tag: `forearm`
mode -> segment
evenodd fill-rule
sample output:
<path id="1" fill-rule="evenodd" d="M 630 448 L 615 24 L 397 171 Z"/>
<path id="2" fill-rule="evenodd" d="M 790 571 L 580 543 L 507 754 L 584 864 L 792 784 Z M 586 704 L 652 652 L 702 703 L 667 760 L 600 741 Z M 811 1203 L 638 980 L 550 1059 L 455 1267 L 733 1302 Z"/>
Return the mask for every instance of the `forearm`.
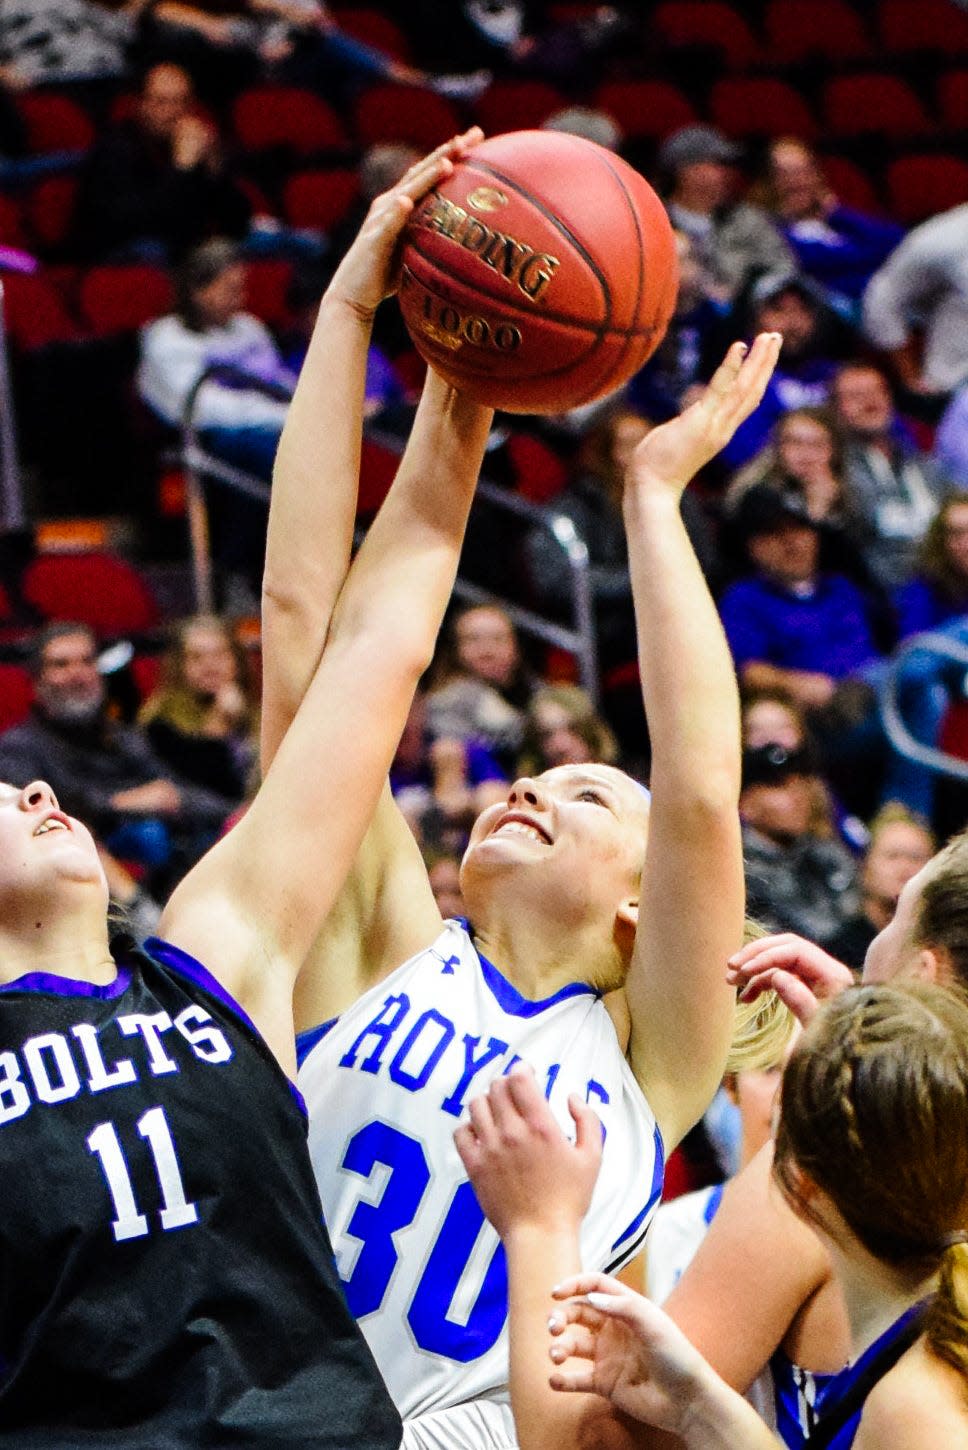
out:
<path id="1" fill-rule="evenodd" d="M 323 298 L 308 352 L 281 436 L 274 467 L 263 586 L 263 649 L 265 661 L 262 733 L 262 766 L 266 770 L 306 691 L 321 656 L 335 602 L 349 566 L 359 479 L 366 363 L 373 317 L 334 296 Z"/>
<path id="2" fill-rule="evenodd" d="M 691 1404 L 680 1428 L 683 1443 L 687 1450 L 782 1450 L 782 1443 L 743 1398 L 727 1386 L 710 1369 L 708 1379 Z"/>
<path id="3" fill-rule="evenodd" d="M 491 410 L 471 402 L 430 372 L 407 450 L 389 493 L 364 542 L 338 602 L 332 625 L 333 639 L 380 621 L 391 639 L 397 628 L 417 632 L 407 636 L 415 648 L 420 640 L 430 655 L 451 593 L 473 496 L 493 415 Z"/>
<path id="4" fill-rule="evenodd" d="M 581 1445 L 600 1450 L 631 1450 L 640 1445 L 648 1446 L 648 1431 L 620 1416 L 608 1402 L 595 1396 L 563 1395 L 549 1387 L 550 1372 L 548 1318 L 557 1305 L 551 1297 L 551 1288 L 581 1270 L 578 1233 L 572 1229 L 524 1228 L 505 1237 L 509 1286 L 510 1378 L 511 1401 L 520 1450 L 563 1450 L 564 1446 Z"/>
<path id="5" fill-rule="evenodd" d="M 675 800 L 677 810 L 688 811 L 692 805 L 736 808 L 740 781 L 740 731 L 738 690 L 731 657 L 718 615 L 681 518 L 679 501 L 670 490 L 652 487 L 646 478 L 629 482 L 623 500 L 637 631 L 640 673 L 652 747 L 653 790 Z"/>

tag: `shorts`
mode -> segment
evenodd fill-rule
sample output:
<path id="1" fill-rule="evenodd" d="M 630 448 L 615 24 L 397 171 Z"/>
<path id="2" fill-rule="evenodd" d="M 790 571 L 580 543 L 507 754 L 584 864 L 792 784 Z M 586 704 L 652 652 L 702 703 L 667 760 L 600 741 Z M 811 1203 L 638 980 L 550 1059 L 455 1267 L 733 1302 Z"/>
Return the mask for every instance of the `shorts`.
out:
<path id="1" fill-rule="evenodd" d="M 425 1413 L 404 1421 L 404 1432 L 400 1450 L 519 1450 L 510 1404 L 481 1399 Z"/>

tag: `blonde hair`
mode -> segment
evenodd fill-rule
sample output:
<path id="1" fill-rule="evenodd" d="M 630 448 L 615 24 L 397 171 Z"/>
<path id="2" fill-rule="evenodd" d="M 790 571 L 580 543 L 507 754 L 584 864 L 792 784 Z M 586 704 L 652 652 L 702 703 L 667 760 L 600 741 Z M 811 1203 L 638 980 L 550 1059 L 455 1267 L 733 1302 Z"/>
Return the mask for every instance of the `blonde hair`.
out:
<path id="1" fill-rule="evenodd" d="M 797 1030 L 797 1020 L 774 991 L 767 991 L 750 1004 L 737 1000 L 734 1011 L 733 1037 L 725 1069 L 726 1074 L 766 1070 L 781 1065 Z M 766 929 L 750 918 L 744 924 L 743 945 L 768 935 Z"/>
<path id="2" fill-rule="evenodd" d="M 171 641 L 163 662 L 162 681 L 146 700 L 139 713 L 138 722 L 143 728 L 156 720 L 162 720 L 184 734 L 202 733 L 212 702 L 201 698 L 188 684 L 185 678 L 184 663 L 188 638 L 194 629 L 204 628 L 219 634 L 231 652 L 236 666 L 236 680 L 244 689 L 246 682 L 244 653 L 229 624 L 217 615 L 200 614 L 182 620 L 173 628 Z M 252 730 L 256 722 L 255 708 L 250 708 L 243 723 L 245 729 Z"/>
<path id="3" fill-rule="evenodd" d="M 773 1172 L 785 1196 L 804 1218 L 817 1217 L 803 1179 L 822 1189 L 863 1248 L 883 1263 L 925 1275 L 939 1273 L 939 1286 L 924 1323 L 928 1347 L 968 1381 L 968 1248 L 963 1241 L 968 1227 L 968 998 L 960 991 L 921 982 L 902 986 L 854 987 L 824 1005 L 794 1051 L 784 1074 Z"/>

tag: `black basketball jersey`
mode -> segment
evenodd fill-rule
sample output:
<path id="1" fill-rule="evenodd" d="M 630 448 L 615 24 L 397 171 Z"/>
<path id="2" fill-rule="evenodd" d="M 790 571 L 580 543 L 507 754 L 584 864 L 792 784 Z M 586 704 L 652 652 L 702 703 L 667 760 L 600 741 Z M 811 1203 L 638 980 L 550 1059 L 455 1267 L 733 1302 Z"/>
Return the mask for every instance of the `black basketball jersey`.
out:
<path id="1" fill-rule="evenodd" d="M 0 1446 L 27 1449 L 165 1450 L 237 1447 L 255 1450 L 398 1450 L 400 1420 L 343 1298 L 310 1165 L 303 1102 L 249 1019 L 202 966 L 170 944 L 154 941 L 119 956 L 117 978 L 105 986 L 35 973 L 0 987 Z"/>

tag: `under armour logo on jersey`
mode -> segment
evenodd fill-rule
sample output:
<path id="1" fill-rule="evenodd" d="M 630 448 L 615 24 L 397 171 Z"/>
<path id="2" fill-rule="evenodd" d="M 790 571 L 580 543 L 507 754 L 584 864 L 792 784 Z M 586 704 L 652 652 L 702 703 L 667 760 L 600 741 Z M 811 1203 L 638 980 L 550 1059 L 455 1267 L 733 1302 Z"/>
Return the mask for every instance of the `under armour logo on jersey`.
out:
<path id="1" fill-rule="evenodd" d="M 460 955 L 454 954 L 446 958 L 441 958 L 442 962 L 442 974 L 454 974 L 456 968 L 460 963 Z"/>

